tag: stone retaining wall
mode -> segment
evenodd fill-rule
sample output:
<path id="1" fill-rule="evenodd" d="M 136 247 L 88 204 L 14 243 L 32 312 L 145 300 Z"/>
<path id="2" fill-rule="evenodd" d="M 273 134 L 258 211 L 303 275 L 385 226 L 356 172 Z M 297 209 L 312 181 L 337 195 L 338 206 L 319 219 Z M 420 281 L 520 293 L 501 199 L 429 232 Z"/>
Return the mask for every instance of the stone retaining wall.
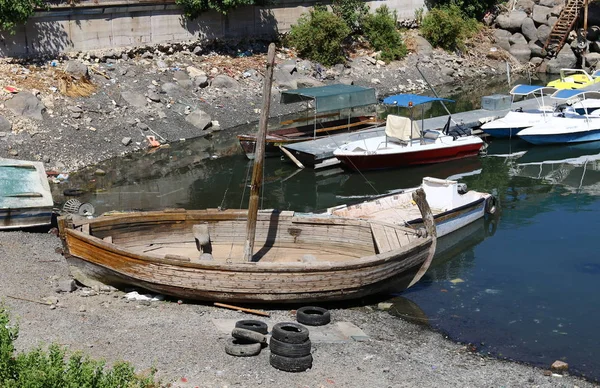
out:
<path id="1" fill-rule="evenodd" d="M 0 33 L 0 56 L 34 56 L 75 51 L 84 51 L 117 47 L 122 47 L 215 38 L 267 38 L 289 31 L 291 25 L 317 1 L 315 0 L 280 0 L 275 7 L 268 8 L 252 6 L 240 8 L 227 15 L 223 15 L 216 12 L 206 12 L 197 19 L 192 21 L 187 20 L 173 0 L 82 0 L 74 7 L 57 6 L 47 11 L 39 12 L 24 25 L 17 28 L 16 34 Z M 397 11 L 400 19 L 413 18 L 415 10 L 424 6 L 424 0 L 393 0 L 368 2 L 373 9 L 384 3 Z"/>

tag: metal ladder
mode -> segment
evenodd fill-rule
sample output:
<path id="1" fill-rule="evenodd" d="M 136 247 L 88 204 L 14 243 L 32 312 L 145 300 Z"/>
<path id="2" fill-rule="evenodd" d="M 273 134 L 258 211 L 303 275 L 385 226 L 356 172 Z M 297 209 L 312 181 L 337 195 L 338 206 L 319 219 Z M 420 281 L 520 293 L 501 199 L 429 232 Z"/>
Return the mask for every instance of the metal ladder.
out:
<path id="1" fill-rule="evenodd" d="M 543 48 L 545 50 L 550 54 L 551 53 L 555 55 L 561 50 L 570 32 L 573 28 L 579 16 L 581 10 L 585 3 L 585 0 L 568 0 L 563 9 L 557 21 L 554 25 L 548 38 Z"/>

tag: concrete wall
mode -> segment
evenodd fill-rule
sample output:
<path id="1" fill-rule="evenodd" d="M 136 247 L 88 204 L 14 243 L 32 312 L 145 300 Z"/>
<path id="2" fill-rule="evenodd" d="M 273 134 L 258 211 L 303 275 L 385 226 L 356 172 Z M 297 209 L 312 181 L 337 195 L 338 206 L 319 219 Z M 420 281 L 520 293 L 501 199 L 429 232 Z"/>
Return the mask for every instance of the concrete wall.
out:
<path id="1" fill-rule="evenodd" d="M 307 12 L 313 1 L 286 0 L 278 1 L 277 6 L 270 8 L 251 6 L 237 9 L 227 15 L 211 12 L 204 13 L 198 19 L 191 21 L 187 20 L 172 0 L 82 0 L 76 7 L 56 6 L 47 11 L 39 12 L 24 25 L 18 27 L 14 35 L 0 32 L 0 56 L 32 56 L 74 51 L 81 51 L 201 39 L 224 38 L 267 38 L 289 31 L 291 25 L 295 23 L 302 13 Z M 423 0 L 404 1 L 400 0 L 376 1 L 369 3 L 373 9 L 384 3 L 397 10 L 400 19 L 413 18 L 415 9 L 423 6 Z"/>

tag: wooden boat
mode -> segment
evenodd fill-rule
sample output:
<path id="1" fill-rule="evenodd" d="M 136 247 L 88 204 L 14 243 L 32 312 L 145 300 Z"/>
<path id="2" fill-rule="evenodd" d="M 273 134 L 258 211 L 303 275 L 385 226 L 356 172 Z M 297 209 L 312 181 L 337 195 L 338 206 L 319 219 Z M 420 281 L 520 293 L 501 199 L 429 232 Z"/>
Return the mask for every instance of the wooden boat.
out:
<path id="1" fill-rule="evenodd" d="M 313 120 L 313 123 L 297 126 L 285 127 L 267 132 L 265 156 L 279 156 L 281 152 L 279 146 L 328 136 L 332 134 L 357 131 L 383 123 L 376 118 L 376 114 L 369 116 L 362 115 L 354 117 L 342 117 L 343 111 L 376 104 L 377 102 L 374 89 L 353 85 L 336 84 L 324 86 L 283 91 L 281 95 L 281 103 L 286 104 L 304 102 L 314 102 L 314 114 L 306 119 L 292 120 L 291 124 L 295 124 L 301 121 Z M 256 146 L 256 134 L 243 134 L 237 136 L 243 150 L 249 159 L 253 159 Z M 332 117 L 340 117 L 337 119 L 331 120 Z"/>
<path id="2" fill-rule="evenodd" d="M 327 213 L 343 217 L 379 220 L 398 225 L 417 227 L 423 227 L 423 220 L 417 206 L 412 199 L 412 194 L 419 188 L 423 189 L 427 197 L 428 203 L 432 211 L 437 231 L 436 234 L 438 238 L 451 233 L 483 217 L 487 214 L 494 214 L 496 210 L 496 199 L 491 194 L 474 191 L 467 191 L 466 186 L 453 180 L 424 177 L 421 186 L 386 195 L 362 203 L 351 205 L 341 205 L 328 209 Z"/>
<path id="3" fill-rule="evenodd" d="M 444 130 L 421 130 L 417 122 L 412 120 L 412 107 L 435 101 L 443 101 L 444 99 L 407 94 L 393 96 L 388 98 L 395 99 L 395 105 L 410 108 L 411 118 L 394 115 L 388 115 L 386 125 L 385 135 L 351 142 L 341 146 L 334 151 L 334 156 L 348 168 L 361 171 L 402 167 L 415 165 L 437 163 L 469 157 L 478 155 L 484 143 L 481 139 L 466 132 L 460 133 L 459 127 L 451 128 L 449 119 Z"/>
<path id="4" fill-rule="evenodd" d="M 383 291 L 399 276 L 409 270 L 418 269 L 409 286 L 422 278 L 434 255 L 437 238 L 432 215 L 422 190 L 415 191 L 414 199 L 422 211 L 425 228 L 406 227 L 379 221 L 352 219 L 328 215 L 300 214 L 289 211 L 257 212 L 262 175 L 262 159 L 274 58 L 274 45 L 270 45 L 263 95 L 265 108 L 261 114 L 261 134 L 258 138 L 251 188 L 249 210 L 219 210 L 214 209 L 191 211 L 182 210 L 111 215 L 92 219 L 59 218 L 59 231 L 65 250 L 65 256 L 76 279 L 88 286 L 101 283 L 117 286 L 136 286 L 178 298 L 213 301 L 298 303 L 319 302 L 357 298 Z"/>
<path id="5" fill-rule="evenodd" d="M 0 229 L 15 229 L 50 225 L 52 220 L 53 204 L 52 196 L 43 163 L 9 159 L 0 159 Z"/>

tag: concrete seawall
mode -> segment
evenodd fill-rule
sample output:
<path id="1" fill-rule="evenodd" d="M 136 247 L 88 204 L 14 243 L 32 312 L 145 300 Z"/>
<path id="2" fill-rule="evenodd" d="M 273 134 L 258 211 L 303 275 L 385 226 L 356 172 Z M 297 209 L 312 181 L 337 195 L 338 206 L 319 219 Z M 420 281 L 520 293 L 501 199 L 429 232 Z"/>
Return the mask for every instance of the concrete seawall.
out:
<path id="1" fill-rule="evenodd" d="M 17 57 L 91 50 L 186 41 L 199 39 L 230 38 L 268 38 L 287 31 L 316 1 L 282 0 L 270 8 L 254 6 L 243 7 L 224 15 L 212 11 L 204 13 L 196 20 L 187 20 L 173 0 L 82 0 L 75 6 L 54 6 L 47 10 L 38 12 L 24 25 L 17 26 L 15 34 L 4 32 L 0 34 L 0 55 Z M 375 1 L 367 3 L 374 9 L 383 4 L 397 11 L 399 19 L 410 19 L 414 17 L 415 10 L 424 6 L 424 0 Z"/>

